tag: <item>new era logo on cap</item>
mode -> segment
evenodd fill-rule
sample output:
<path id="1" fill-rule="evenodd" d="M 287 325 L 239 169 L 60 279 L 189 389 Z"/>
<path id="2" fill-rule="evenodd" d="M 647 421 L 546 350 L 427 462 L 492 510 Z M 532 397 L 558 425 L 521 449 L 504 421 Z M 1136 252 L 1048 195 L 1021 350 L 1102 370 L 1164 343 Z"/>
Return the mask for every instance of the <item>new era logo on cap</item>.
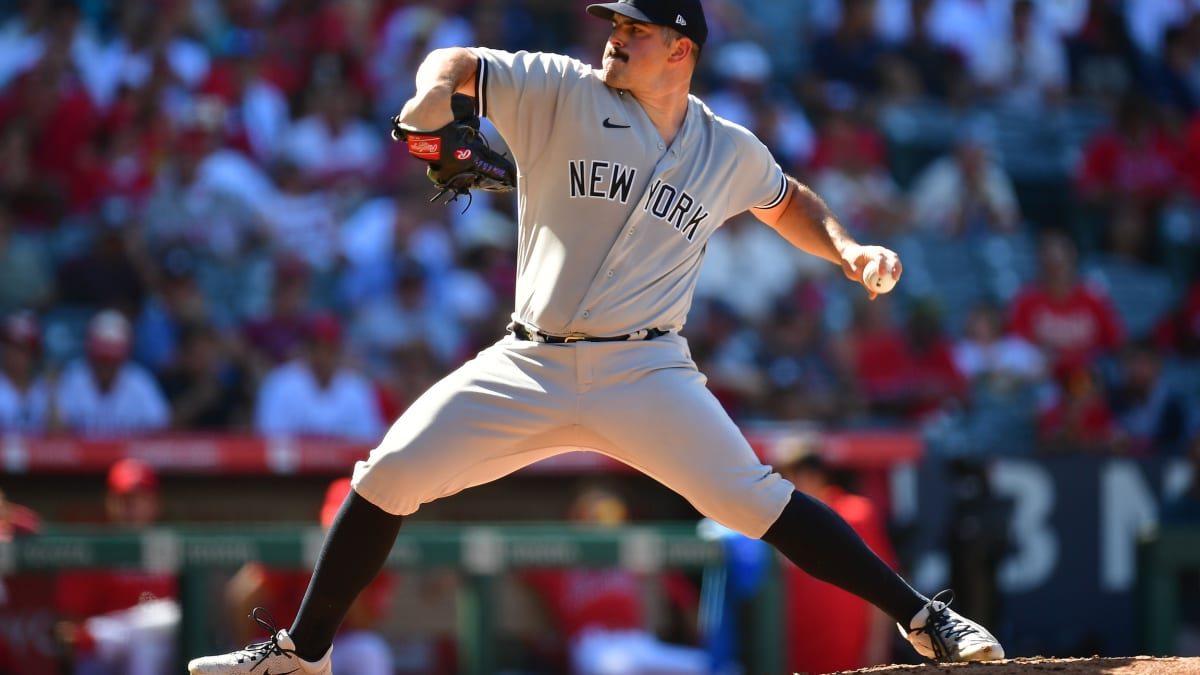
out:
<path id="1" fill-rule="evenodd" d="M 588 5 L 587 11 L 594 16 L 609 19 L 615 14 L 620 14 L 636 21 L 673 28 L 702 47 L 707 37 L 707 26 L 700 0 L 621 0 L 617 2 L 611 2 Z"/>

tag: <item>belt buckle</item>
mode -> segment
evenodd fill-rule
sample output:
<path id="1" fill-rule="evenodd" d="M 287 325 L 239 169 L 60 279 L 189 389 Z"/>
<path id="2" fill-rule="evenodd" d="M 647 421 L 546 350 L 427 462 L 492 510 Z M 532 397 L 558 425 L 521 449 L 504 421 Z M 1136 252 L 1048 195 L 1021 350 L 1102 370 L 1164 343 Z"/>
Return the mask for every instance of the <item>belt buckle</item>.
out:
<path id="1" fill-rule="evenodd" d="M 586 340 L 586 336 L 574 335 L 563 336 L 563 343 L 570 343 L 584 341 Z"/>

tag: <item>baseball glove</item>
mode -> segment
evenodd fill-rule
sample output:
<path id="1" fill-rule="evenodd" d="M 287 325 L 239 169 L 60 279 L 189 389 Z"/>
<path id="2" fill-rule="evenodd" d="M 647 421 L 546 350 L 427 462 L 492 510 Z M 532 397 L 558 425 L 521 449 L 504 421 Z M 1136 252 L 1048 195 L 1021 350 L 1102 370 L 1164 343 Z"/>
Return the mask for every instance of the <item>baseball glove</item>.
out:
<path id="1" fill-rule="evenodd" d="M 392 140 L 406 142 L 411 155 L 428 163 L 427 175 L 438 190 L 431 202 L 448 195 L 446 202 L 456 201 L 459 196 L 467 195 L 469 208 L 472 190 L 507 191 L 515 188 L 516 167 L 507 156 L 491 149 L 486 137 L 480 132 L 480 119 L 475 113 L 474 99 L 461 93 L 452 96 L 452 110 L 456 119 L 439 129 L 428 131 L 417 130 L 401 123 L 396 115 L 392 120 Z"/>

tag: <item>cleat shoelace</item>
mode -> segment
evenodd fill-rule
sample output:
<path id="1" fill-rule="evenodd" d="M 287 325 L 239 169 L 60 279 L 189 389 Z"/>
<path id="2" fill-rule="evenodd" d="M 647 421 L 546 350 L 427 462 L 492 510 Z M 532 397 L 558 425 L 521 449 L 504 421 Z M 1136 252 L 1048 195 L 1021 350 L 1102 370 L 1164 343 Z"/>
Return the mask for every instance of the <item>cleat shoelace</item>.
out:
<path id="1" fill-rule="evenodd" d="M 969 623 L 954 621 L 946 610 L 953 600 L 953 593 L 949 591 L 943 591 L 930 600 L 930 611 L 925 625 L 913 632 L 923 632 L 931 636 L 931 644 L 937 659 L 941 659 L 950 654 L 951 650 L 946 646 L 957 644 L 959 639 L 976 632 L 974 628 Z M 948 594 L 948 598 L 944 602 L 938 599 Z"/>
<path id="2" fill-rule="evenodd" d="M 255 607 L 249 617 L 253 619 L 256 623 L 269 632 L 271 637 L 267 641 L 249 644 L 240 651 L 248 660 L 256 664 L 250 670 L 254 670 L 266 662 L 266 658 L 274 654 L 291 658 L 294 652 L 281 647 L 278 642 L 279 631 L 273 617 L 268 610 L 262 607 Z"/>

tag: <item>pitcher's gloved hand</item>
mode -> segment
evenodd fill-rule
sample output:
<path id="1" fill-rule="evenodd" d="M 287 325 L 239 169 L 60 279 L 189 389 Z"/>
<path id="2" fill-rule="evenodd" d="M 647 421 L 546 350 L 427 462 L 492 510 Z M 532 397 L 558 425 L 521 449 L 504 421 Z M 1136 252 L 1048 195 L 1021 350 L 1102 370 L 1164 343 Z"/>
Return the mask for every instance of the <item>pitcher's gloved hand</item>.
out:
<path id="1" fill-rule="evenodd" d="M 392 118 L 392 140 L 407 142 L 410 155 L 428 163 L 427 175 L 438 190 L 432 201 L 451 193 L 447 201 L 453 201 L 463 194 L 469 197 L 472 190 L 507 191 L 515 188 L 516 168 L 508 157 L 491 149 L 486 137 L 481 133 L 479 117 L 475 113 L 474 99 L 462 94 L 452 96 L 452 109 L 456 119 L 439 129 L 427 131 L 414 129 L 401 123 L 397 116 Z"/>

